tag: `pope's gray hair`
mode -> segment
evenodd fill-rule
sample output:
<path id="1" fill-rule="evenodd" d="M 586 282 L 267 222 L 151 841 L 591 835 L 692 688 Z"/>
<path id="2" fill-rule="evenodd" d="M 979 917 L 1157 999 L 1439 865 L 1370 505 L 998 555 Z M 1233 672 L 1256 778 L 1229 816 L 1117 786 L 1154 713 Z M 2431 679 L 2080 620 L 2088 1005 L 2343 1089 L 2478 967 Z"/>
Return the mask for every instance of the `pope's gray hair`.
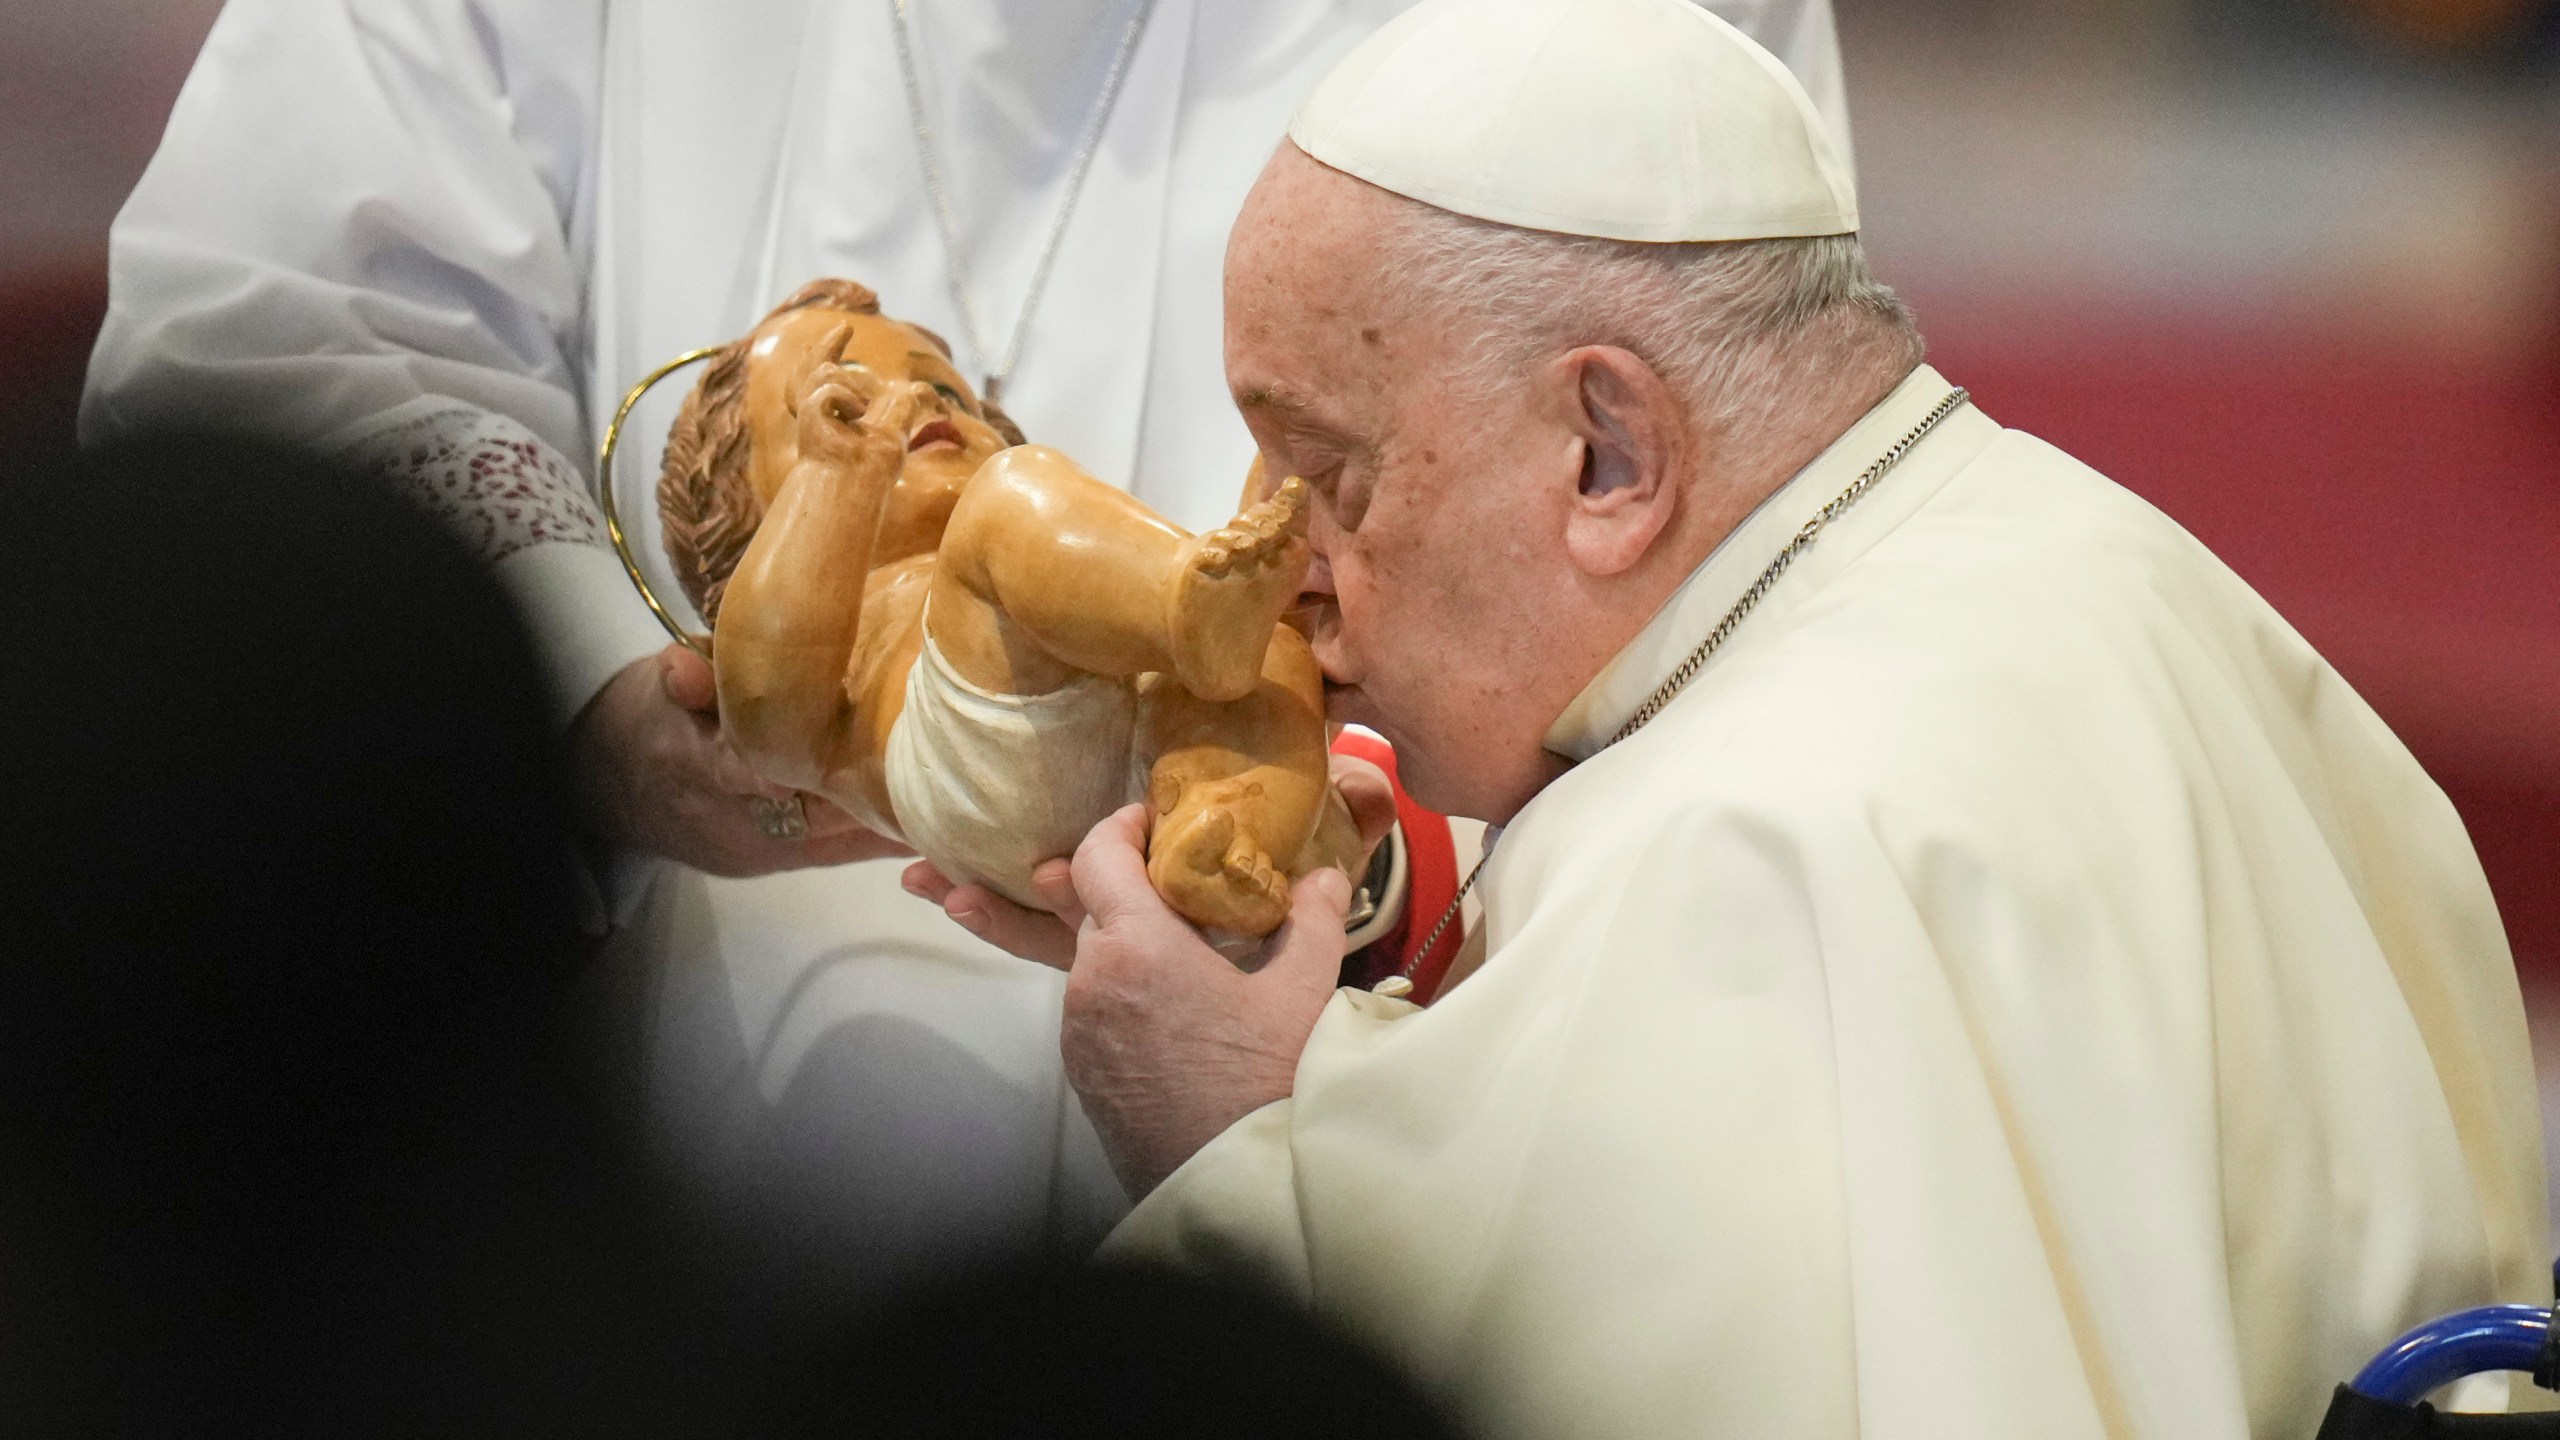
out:
<path id="1" fill-rule="evenodd" d="M 1411 202 L 1385 248 L 1385 260 L 1410 310 L 1429 310 L 1460 325 L 1460 384 L 1472 399 L 1496 395 L 1554 353 L 1584 345 L 1613 345 L 1637 355 L 1687 398 L 1698 422 L 1746 439 L 1779 410 L 1789 394 L 1843 372 L 1905 374 L 1923 358 L 1922 342 L 1904 302 L 1872 275 L 1857 235 L 1702 243 L 1638 243 L 1520 229 Z"/>

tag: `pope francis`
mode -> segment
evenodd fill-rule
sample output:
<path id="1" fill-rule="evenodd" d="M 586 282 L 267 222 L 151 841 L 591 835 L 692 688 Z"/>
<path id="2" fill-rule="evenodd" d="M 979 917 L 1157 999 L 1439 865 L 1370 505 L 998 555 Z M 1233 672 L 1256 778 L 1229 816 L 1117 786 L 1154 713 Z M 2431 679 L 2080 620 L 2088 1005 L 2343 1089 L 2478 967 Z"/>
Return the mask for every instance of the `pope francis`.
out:
<path id="1" fill-rule="evenodd" d="M 1227 374 L 1269 465 L 1313 490 L 1315 640 L 1336 717 L 1385 732 L 1418 799 L 1502 826 L 1479 879 L 1488 945 L 1429 1005 L 1333 986 L 1344 887 L 1312 875 L 1258 970 L 1238 972 L 1165 911 L 1144 878 L 1135 809 L 1097 828 L 1073 861 L 1082 914 L 1062 1037 L 1070 1076 L 1138 1204 L 1107 1248 L 1274 1285 L 1361 1329 L 1496 1435 L 2309 1437 L 2332 1386 L 2410 1322 L 2476 1302 L 2548 1300 L 2541 1156 L 2522 1010 L 2492 900 L 2453 809 L 2369 709 L 2260 598 L 2166 517 L 2051 446 L 2000 425 L 1926 364 L 1907 313 L 1865 268 L 1848 170 L 1787 71 L 1733 28 L 1677 0 L 1429 0 L 1350 53 L 1312 93 L 1248 201 L 1227 257 Z"/>

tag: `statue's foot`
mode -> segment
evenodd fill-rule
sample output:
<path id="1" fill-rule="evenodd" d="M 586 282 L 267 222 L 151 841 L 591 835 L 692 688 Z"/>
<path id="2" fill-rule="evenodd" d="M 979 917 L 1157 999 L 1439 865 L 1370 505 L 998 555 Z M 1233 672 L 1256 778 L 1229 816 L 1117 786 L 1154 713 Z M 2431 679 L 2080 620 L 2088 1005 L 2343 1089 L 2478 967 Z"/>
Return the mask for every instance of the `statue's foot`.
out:
<path id="1" fill-rule="evenodd" d="M 1249 508 L 1230 524 L 1186 541 L 1183 568 L 1172 595 L 1169 628 L 1176 678 L 1198 698 L 1218 702 L 1241 699 L 1255 690 L 1274 627 L 1300 590 L 1309 556 L 1303 539 L 1306 521 L 1304 482 L 1292 476 L 1268 499 Z"/>
<path id="2" fill-rule="evenodd" d="M 1227 803 L 1214 802 L 1162 816 L 1151 840 L 1148 867 L 1152 882 L 1173 908 L 1197 925 L 1252 935 L 1268 934 L 1287 917 L 1290 894 L 1288 876 L 1258 845 Z"/>

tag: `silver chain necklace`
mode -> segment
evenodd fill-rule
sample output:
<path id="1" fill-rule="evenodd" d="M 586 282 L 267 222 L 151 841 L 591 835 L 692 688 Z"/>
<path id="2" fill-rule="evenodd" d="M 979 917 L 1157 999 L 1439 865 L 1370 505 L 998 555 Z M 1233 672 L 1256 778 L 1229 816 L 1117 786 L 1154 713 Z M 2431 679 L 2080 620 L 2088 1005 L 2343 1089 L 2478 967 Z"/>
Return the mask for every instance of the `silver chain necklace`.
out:
<path id="1" fill-rule="evenodd" d="M 1696 648 L 1601 747 L 1603 751 L 1630 737 L 1656 717 L 1697 675 L 1798 558 L 1831 522 L 1861 499 L 1922 439 L 1969 398 L 1967 390 L 1955 388 L 1843 491 L 1807 520 Z M 1377 982 L 1372 990 L 1391 999 L 1412 994 L 1415 974 L 1460 914 L 1463 904 L 1491 858 L 1490 851 L 1476 863 L 1424 941 L 1397 973 Z"/>
<path id="2" fill-rule="evenodd" d="M 983 376 L 982 399 L 1001 404 L 1001 390 L 1018 363 L 1028 330 L 1143 30 L 1155 0 L 1136 1 L 1072 159 L 1064 193 L 1035 262 L 1034 270 L 1011 330 L 994 362 L 971 294 L 956 221 L 938 150 L 926 114 L 907 0 L 890 0 L 897 54 L 920 165 L 943 242 L 948 283 L 963 324 L 971 358 Z"/>

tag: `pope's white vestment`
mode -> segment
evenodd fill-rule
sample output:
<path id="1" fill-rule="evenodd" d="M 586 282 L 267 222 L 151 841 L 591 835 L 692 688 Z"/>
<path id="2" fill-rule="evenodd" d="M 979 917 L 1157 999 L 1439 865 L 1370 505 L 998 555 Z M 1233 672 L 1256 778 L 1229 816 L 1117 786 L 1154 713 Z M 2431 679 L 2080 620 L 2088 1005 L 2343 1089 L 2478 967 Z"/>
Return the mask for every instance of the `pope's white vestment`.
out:
<path id="1" fill-rule="evenodd" d="M 456 517 L 527 611 L 567 719 L 614 671 L 666 643 L 613 560 L 585 491 L 598 431 L 626 388 L 664 358 L 735 337 L 807 278 L 833 273 L 874 285 L 890 310 L 964 343 L 882 0 L 230 0 L 177 105 L 161 150 L 111 235 L 111 312 L 93 364 L 83 428 L 94 438 L 202 416 L 337 446 Z M 672 871 L 625 877 L 618 960 L 648 1006 L 656 1111 L 713 1183 L 775 1200 L 792 1230 L 831 1235 L 851 1284 L 987 1246 L 1090 1245 L 1127 1207 L 1059 1071 L 1059 977 L 983 946 L 897 886 L 897 863 L 737 882 Z M 1247 188 L 1314 79 L 1405 0 L 1155 0 L 1003 400 L 1024 427 L 1194 528 L 1230 515 L 1253 446 L 1224 392 L 1219 325 L 1223 242 Z M 950 190 L 974 301 L 997 350 L 1015 322 L 1086 121 L 1135 0 L 909 0 L 926 118 Z M 1846 124 L 1829 0 L 1720 0 L 1713 6 L 1790 62 L 1837 130 Z M 619 494 L 667 595 L 647 488 L 681 382 L 638 412 Z"/>
<path id="2" fill-rule="evenodd" d="M 2139 499 L 2042 442 L 1959 408 L 1804 552 L 1692 684 L 1629 740 L 1603 747 L 1796 532 L 1950 390 L 1925 366 L 1734 533 L 1555 724 L 1548 746 L 1579 761 L 1513 818 L 1484 874 L 1487 958 L 1428 1009 L 1344 990 L 1321 1016 L 1287 1098 L 1233 1125 L 1140 1204 L 1107 1249 L 1257 1277 L 1356 1325 L 1498 1435 L 2200 1439 L 2311 1436 L 2330 1391 L 2409 1323 L 2475 1303 L 2549 1301 L 2541 1151 L 2523 1014 L 2493 901 L 2454 810 L 2380 721 L 2277 615 L 2200 545 Z"/>

